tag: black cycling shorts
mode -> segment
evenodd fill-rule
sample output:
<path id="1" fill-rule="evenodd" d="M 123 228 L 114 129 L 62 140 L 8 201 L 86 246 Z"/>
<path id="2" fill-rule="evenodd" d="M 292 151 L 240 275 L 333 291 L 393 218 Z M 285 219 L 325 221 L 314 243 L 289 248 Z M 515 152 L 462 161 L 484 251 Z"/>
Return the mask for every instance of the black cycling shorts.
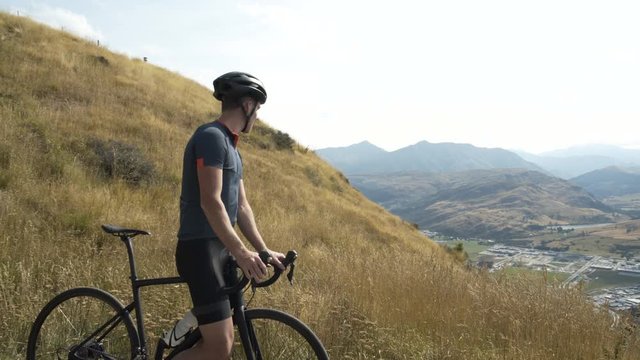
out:
<path id="1" fill-rule="evenodd" d="M 229 257 L 229 253 L 219 239 L 215 238 L 179 240 L 176 251 L 176 264 L 179 275 L 185 280 L 188 285 L 193 304 L 193 313 L 198 321 L 199 325 L 209 324 L 229 318 L 231 314 L 230 304 L 228 296 L 220 293 L 221 287 L 225 286 L 224 277 L 224 266 Z"/>

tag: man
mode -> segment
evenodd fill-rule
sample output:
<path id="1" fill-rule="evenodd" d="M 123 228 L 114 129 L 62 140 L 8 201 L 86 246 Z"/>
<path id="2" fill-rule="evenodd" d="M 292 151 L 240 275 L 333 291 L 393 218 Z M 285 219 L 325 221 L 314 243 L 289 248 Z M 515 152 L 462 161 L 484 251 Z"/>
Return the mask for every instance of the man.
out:
<path id="1" fill-rule="evenodd" d="M 182 191 L 180 201 L 180 225 L 176 255 L 176 263 L 178 271 L 188 284 L 194 307 L 192 311 L 198 320 L 199 328 L 202 334 L 202 341 L 192 348 L 178 355 L 176 360 L 215 359 L 229 359 L 233 343 L 233 327 L 228 297 L 217 293 L 224 283 L 220 265 L 224 256 L 233 255 L 246 276 L 255 279 L 266 277 L 266 265 L 261 261 L 258 252 L 248 250 L 235 231 L 236 219 L 241 231 L 257 251 L 267 251 L 271 257 L 273 265 L 283 268 L 281 262 L 286 257 L 281 253 L 272 251 L 267 248 L 256 226 L 252 210 L 247 199 L 242 178 L 242 160 L 236 148 L 240 132 L 249 133 L 256 122 L 258 108 L 266 102 L 267 94 L 261 81 L 247 73 L 231 72 L 221 76 L 214 81 L 214 97 L 222 102 L 222 113 L 218 120 L 199 127 L 186 145 L 183 166 Z"/>

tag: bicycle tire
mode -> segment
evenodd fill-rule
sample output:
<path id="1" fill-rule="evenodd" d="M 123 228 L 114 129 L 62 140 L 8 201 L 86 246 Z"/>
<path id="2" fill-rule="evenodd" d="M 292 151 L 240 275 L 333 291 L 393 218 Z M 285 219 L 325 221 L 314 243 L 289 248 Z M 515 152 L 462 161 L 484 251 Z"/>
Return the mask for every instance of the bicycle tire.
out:
<path id="1" fill-rule="evenodd" d="M 110 294 L 97 288 L 73 288 L 57 295 L 41 310 L 32 326 L 28 340 L 27 353 L 27 360 L 39 360 L 56 358 L 73 359 L 133 359 L 136 355 L 139 343 L 137 332 L 129 314 L 118 300 Z M 77 346 L 110 320 L 115 319 L 110 324 L 82 347 Z"/>
<path id="2" fill-rule="evenodd" d="M 311 359 L 328 360 L 328 355 L 321 342 L 309 327 L 296 318 L 284 312 L 272 309 L 258 309 L 246 310 L 245 316 L 250 329 L 250 335 L 255 358 L 259 360 L 300 359 Z M 234 355 L 238 352 L 245 353 L 241 345 L 237 343 L 234 347 Z"/>

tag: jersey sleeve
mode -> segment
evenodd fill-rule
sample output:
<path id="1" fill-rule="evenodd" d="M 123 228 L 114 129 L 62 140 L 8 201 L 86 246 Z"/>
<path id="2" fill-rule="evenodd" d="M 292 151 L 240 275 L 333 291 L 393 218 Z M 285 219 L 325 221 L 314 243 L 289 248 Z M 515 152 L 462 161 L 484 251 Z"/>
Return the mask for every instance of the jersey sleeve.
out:
<path id="1" fill-rule="evenodd" d="M 215 128 L 208 128 L 198 134 L 194 139 L 195 143 L 194 145 L 195 151 L 196 164 L 198 168 L 204 166 L 210 166 L 223 169 L 226 156 L 227 148 L 224 134 L 219 130 Z"/>

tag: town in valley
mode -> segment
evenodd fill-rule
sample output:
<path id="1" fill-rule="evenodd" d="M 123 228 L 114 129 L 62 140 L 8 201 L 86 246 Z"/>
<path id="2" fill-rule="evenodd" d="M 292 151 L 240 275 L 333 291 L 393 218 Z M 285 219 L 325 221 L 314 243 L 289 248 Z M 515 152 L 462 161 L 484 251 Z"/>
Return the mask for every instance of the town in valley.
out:
<path id="1" fill-rule="evenodd" d="M 526 271 L 543 271 L 549 274 L 553 274 L 553 278 L 563 286 L 574 286 L 581 284 L 585 287 L 587 295 L 598 305 L 607 306 L 612 310 L 621 311 L 637 309 L 640 305 L 640 258 L 621 258 L 598 255 L 590 255 L 564 251 L 558 251 L 502 244 L 491 240 L 475 240 L 450 239 L 436 241 L 444 245 L 462 243 L 464 248 L 472 244 L 481 244 L 481 248 L 469 259 L 479 267 L 485 268 L 492 272 L 511 269 L 520 269 Z M 422 231 L 433 238 L 437 233 Z"/>

